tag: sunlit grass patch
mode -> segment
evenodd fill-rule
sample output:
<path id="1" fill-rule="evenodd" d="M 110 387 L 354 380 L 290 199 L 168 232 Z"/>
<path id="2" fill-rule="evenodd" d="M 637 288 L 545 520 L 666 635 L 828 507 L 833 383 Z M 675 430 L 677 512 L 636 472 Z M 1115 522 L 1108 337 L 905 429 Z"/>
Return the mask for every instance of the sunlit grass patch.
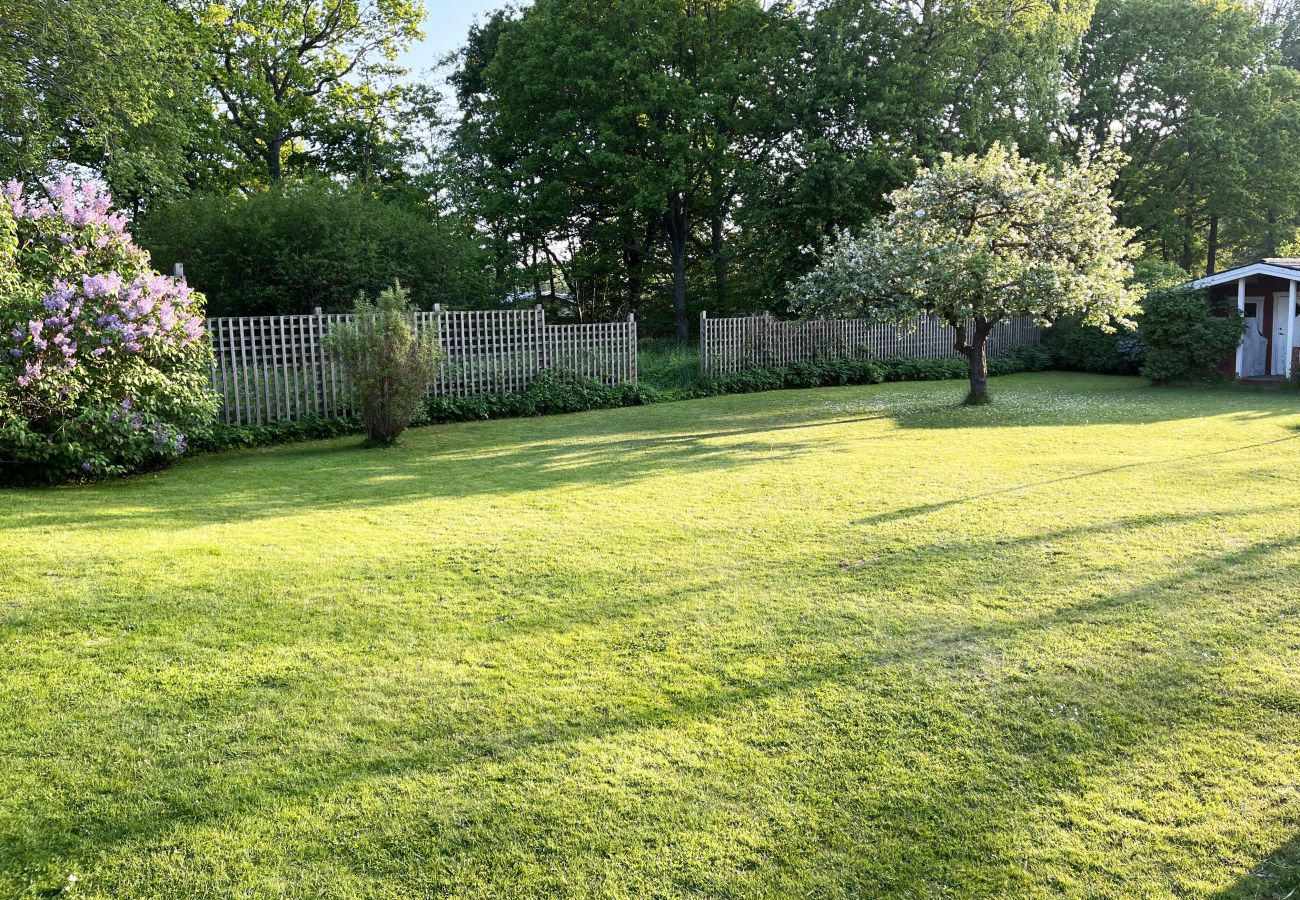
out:
<path id="1" fill-rule="evenodd" d="M 1152 390 L 1136 379 L 1037 374 L 993 380 L 993 405 L 962 408 L 963 383 L 908 383 L 727 397 L 531 420 L 482 422 L 414 429 L 396 449 L 360 450 L 355 438 L 198 458 L 165 473 L 90 487 L 4 493 L 0 524 L 0 895 L 203 896 L 1283 896 L 1295 888 L 1300 807 L 1300 407 L 1290 394 Z"/>

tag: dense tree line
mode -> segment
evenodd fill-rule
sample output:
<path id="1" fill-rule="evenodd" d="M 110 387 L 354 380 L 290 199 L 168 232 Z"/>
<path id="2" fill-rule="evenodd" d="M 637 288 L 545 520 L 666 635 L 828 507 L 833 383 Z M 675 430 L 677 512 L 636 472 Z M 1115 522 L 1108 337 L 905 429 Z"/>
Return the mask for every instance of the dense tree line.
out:
<path id="1" fill-rule="evenodd" d="M 214 303 L 223 303 L 241 255 L 219 252 L 211 237 L 233 222 L 288 246 L 293 225 L 268 220 L 308 208 L 315 233 L 366 244 L 336 254 L 366 262 L 439 243 L 442 280 L 416 297 L 482 304 L 541 301 L 593 320 L 635 311 L 643 321 L 683 337 L 697 311 L 784 310 L 786 285 L 809 270 L 836 234 L 859 231 L 886 211 L 885 196 L 943 153 L 982 152 L 997 141 L 1050 165 L 1115 144 L 1128 158 L 1114 185 L 1123 226 L 1135 229 L 1150 264 L 1197 273 L 1243 258 L 1289 253 L 1300 217 L 1300 10 L 1290 3 L 1261 6 L 1235 0 L 544 0 L 497 11 L 474 27 L 447 72 L 446 93 L 401 71 L 394 60 L 419 33 L 422 11 L 406 0 L 4 0 L 0 34 L 0 175 L 32 180 L 75 164 L 99 175 L 128 208 L 151 250 L 196 261 L 186 274 L 210 277 Z M 369 229 L 320 224 L 335 209 L 357 221 L 358 196 L 405 211 Z M 291 309 L 299 298 L 275 299 L 276 283 L 245 272 L 240 290 L 267 308 Z M 257 203 L 258 194 L 287 192 L 288 201 Z M 340 272 L 339 285 L 378 288 Z"/>

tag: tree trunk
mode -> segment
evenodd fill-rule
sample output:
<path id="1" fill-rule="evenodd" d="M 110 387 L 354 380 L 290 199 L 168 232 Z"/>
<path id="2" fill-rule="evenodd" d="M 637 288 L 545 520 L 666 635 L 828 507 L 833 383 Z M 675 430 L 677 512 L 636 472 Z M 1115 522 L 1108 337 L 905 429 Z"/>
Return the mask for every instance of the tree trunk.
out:
<path id="1" fill-rule="evenodd" d="M 975 327 L 973 333 L 968 333 L 966 322 L 949 321 L 956 334 L 954 348 L 968 358 L 970 390 L 965 402 L 970 405 L 979 405 L 988 403 L 988 378 L 987 339 L 998 319 L 990 321 L 977 317 L 974 321 Z"/>
<path id="2" fill-rule="evenodd" d="M 724 224 L 721 214 L 715 214 L 712 219 L 711 226 L 711 247 L 715 272 L 715 287 L 718 315 L 725 316 L 728 311 L 728 293 L 729 289 L 727 260 L 724 250 Z"/>
<path id="3" fill-rule="evenodd" d="M 1207 239 L 1207 259 L 1206 276 L 1212 275 L 1216 270 L 1216 261 L 1218 240 L 1219 222 L 1219 216 L 1213 213 L 1210 218 L 1209 229 Z"/>
<path id="4" fill-rule="evenodd" d="M 1184 220 L 1184 224 L 1182 236 L 1182 249 L 1181 253 L 1180 264 L 1184 270 L 1190 273 L 1192 270 L 1192 249 L 1193 215 L 1190 209 L 1185 213 Z"/>
<path id="5" fill-rule="evenodd" d="M 276 140 L 268 143 L 265 156 L 268 169 L 268 175 L 271 182 L 274 183 L 279 182 L 282 178 L 281 152 L 283 145 L 282 141 Z"/>
<path id="6" fill-rule="evenodd" d="M 673 274 L 673 292 L 674 332 L 676 341 L 681 344 L 687 344 L 690 338 L 686 304 L 686 252 L 689 239 L 687 208 L 687 201 L 679 194 L 672 194 L 669 199 L 669 209 L 666 218 L 666 230 L 668 235 Z"/>
<path id="7" fill-rule="evenodd" d="M 970 392 L 967 401 L 970 405 L 988 403 L 988 367 L 986 347 L 987 341 L 987 333 L 981 335 L 977 328 L 975 339 L 967 354 L 970 362 Z"/>

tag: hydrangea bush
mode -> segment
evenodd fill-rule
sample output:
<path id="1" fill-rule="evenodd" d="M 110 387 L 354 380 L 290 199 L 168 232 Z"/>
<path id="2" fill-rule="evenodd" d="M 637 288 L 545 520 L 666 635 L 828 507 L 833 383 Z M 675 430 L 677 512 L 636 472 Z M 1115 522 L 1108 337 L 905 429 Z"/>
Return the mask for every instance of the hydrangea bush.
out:
<path id="1" fill-rule="evenodd" d="M 124 218 L 112 211 L 110 198 L 91 184 L 77 185 L 67 177 L 44 188 L 40 199 L 29 200 L 21 183 L 11 182 L 0 188 L 0 426 L 0 481 L 11 483 L 119 475 L 171 461 L 185 453 L 189 438 L 213 422 L 217 401 L 207 382 L 211 351 L 203 329 L 202 298 L 179 280 L 157 273 L 126 231 Z"/>

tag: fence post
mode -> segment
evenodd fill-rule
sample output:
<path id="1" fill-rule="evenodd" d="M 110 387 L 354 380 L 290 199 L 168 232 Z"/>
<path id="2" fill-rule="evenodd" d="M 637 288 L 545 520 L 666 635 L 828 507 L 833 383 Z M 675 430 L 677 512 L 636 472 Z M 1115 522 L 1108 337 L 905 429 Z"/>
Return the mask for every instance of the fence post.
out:
<path id="1" fill-rule="evenodd" d="M 627 319 L 627 339 L 629 343 L 629 363 L 631 384 L 639 384 L 638 331 L 634 313 L 629 312 Z"/>
<path id="2" fill-rule="evenodd" d="M 325 342 L 327 328 L 322 307 L 315 306 L 312 314 L 314 319 L 312 329 L 317 337 L 315 344 L 316 358 L 314 365 L 317 371 L 315 380 L 319 395 L 320 408 L 324 416 L 329 417 L 336 413 L 333 402 L 333 391 L 327 373 L 327 362 Z"/>
<path id="3" fill-rule="evenodd" d="M 182 280 L 184 279 L 184 268 L 182 262 L 175 262 L 173 273 L 175 278 Z"/>
<path id="4" fill-rule="evenodd" d="M 700 314 L 700 321 L 698 338 L 699 354 L 700 361 L 699 368 L 701 377 L 707 376 L 708 372 L 708 345 L 706 328 L 708 319 L 706 310 L 702 310 Z"/>
<path id="5" fill-rule="evenodd" d="M 550 366 L 549 352 L 550 348 L 550 340 L 545 319 L 545 314 L 542 304 L 534 304 L 534 325 L 537 343 L 536 365 L 530 376 L 529 381 L 530 385 L 533 377 Z"/>

